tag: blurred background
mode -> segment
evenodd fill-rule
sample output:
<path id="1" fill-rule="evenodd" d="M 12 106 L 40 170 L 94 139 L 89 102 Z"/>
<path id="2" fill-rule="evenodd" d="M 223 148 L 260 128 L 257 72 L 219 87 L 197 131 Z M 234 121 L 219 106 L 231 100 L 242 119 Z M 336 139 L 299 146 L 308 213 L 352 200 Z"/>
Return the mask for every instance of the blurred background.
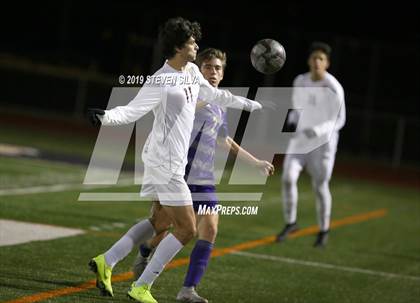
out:
<path id="1" fill-rule="evenodd" d="M 2 11 L 2 41 L 0 45 L 0 127 L 0 139 L 3 143 L 22 144 L 32 139 L 31 145 L 46 150 L 77 154 L 76 142 L 91 142 L 98 132 L 87 125 L 83 115 L 88 107 L 106 107 L 113 86 L 119 86 L 118 75 L 150 75 L 164 62 L 157 43 L 158 26 L 171 17 L 181 16 L 201 23 L 203 36 L 199 47 L 215 47 L 225 50 L 228 55 L 228 65 L 223 86 L 290 86 L 296 75 L 307 71 L 307 48 L 313 40 L 329 42 L 333 50 L 330 72 L 342 83 L 346 93 L 347 123 L 341 134 L 338 158 L 380 163 L 390 168 L 417 167 L 420 163 L 419 135 L 420 131 L 420 33 L 419 19 L 415 9 L 407 6 L 396 7 L 384 4 L 380 7 L 367 5 L 347 4 L 323 5 L 316 2 L 307 3 L 301 2 L 261 3 L 236 7 L 215 3 L 184 2 L 180 4 L 131 1 L 83 2 L 62 1 L 41 3 L 9 6 Z M 272 76 L 263 76 L 251 66 L 249 55 L 254 43 L 263 38 L 272 38 L 284 45 L 287 53 L 287 62 L 281 71 Z M 48 145 L 48 138 L 63 139 L 59 146 Z M 75 135 L 75 140 L 68 139 Z"/>
<path id="2" fill-rule="evenodd" d="M 140 186 L 133 184 L 134 159 L 140 159 L 133 143 L 144 132 L 147 119 L 141 119 L 126 154 L 124 170 L 119 176 L 118 184 L 95 186 L 82 183 L 100 130 L 88 123 L 85 116 L 87 107 L 106 108 L 113 87 L 120 87 L 118 75 L 150 75 L 164 63 L 157 42 L 158 26 L 171 17 L 181 16 L 201 23 L 203 35 L 200 48 L 215 47 L 227 51 L 228 64 L 222 85 L 228 87 L 290 87 L 296 75 L 307 71 L 307 50 L 312 41 L 325 41 L 333 47 L 330 72 L 344 85 L 348 121 L 341 131 L 336 163 L 331 184 L 333 200 L 333 230 L 327 250 L 312 249 L 316 228 L 316 203 L 309 176 L 305 174 L 299 181 L 299 225 L 303 232 L 281 245 L 266 242 L 267 237 L 278 233 L 283 226 L 281 199 L 281 155 L 275 157 L 276 172 L 264 186 L 232 185 L 227 182 L 218 185 L 218 192 L 264 192 L 261 202 L 223 202 L 229 206 L 261 206 L 257 216 L 223 216 L 219 225 L 216 248 L 223 252 L 212 261 L 199 291 L 213 302 L 275 303 L 282 302 L 385 302 L 390 303 L 419 302 L 420 294 L 420 139 L 420 18 L 414 2 L 411 6 L 401 1 L 390 4 L 347 1 L 337 1 L 333 4 L 320 1 L 237 2 L 236 7 L 221 1 L 83 1 L 62 1 L 5 2 L 0 11 L 0 222 L 0 302 L 104 302 L 94 289 L 88 289 L 93 277 L 86 266 L 89 259 L 115 241 L 135 222 L 149 215 L 150 204 L 131 201 L 81 201 L 80 194 L 97 194 L 101 197 L 136 195 Z M 286 65 L 272 77 L 261 74 L 252 67 L 249 54 L 255 43 L 264 38 L 273 38 L 283 45 L 287 54 Z M 152 286 L 159 302 L 172 302 L 183 280 L 186 268 L 174 266 Z M 135 253 L 113 271 L 122 283 L 113 283 L 116 302 L 123 302 L 130 282 L 129 272 Z M 71 237 L 56 233 L 55 239 L 38 237 L 46 226 L 48 235 L 64 227 L 78 233 Z M 117 133 L 104 151 L 109 155 L 114 147 L 126 148 L 116 141 L 125 139 L 117 134 L 121 128 L 109 128 Z M 233 248 L 248 249 L 255 257 L 235 254 L 224 255 Z M 187 258 L 191 250 L 192 245 L 181 251 L 177 258 Z M 248 243 L 261 243 L 256 248 Z"/>

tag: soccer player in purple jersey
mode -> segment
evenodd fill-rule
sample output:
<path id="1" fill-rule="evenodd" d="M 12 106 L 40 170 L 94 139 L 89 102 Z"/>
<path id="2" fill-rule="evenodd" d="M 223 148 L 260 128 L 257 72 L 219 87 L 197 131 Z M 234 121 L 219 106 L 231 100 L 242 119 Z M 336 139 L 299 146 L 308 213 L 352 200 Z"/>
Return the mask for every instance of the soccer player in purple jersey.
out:
<path id="1" fill-rule="evenodd" d="M 213 209 L 218 203 L 215 191 L 215 184 L 214 167 L 216 144 L 221 145 L 227 149 L 233 149 L 238 155 L 242 159 L 261 170 L 265 175 L 271 175 L 274 171 L 273 165 L 267 161 L 259 160 L 242 148 L 228 136 L 226 116 L 226 110 L 220 106 L 198 101 L 191 138 L 185 177 L 193 198 L 193 206 L 196 214 L 198 237 L 190 256 L 190 262 L 183 286 L 177 296 L 177 300 L 183 302 L 209 302 L 204 298 L 198 295 L 195 288 L 199 283 L 206 269 L 216 237 L 219 217 L 215 211 L 210 214 L 198 214 L 198 208 Z M 226 65 L 226 54 L 218 49 L 208 48 L 197 55 L 196 62 L 205 79 L 213 86 L 217 88 L 223 78 Z M 161 233 L 148 242 L 141 245 L 139 253 L 134 263 L 133 270 L 135 278 L 140 276 L 153 250 L 159 243 L 166 233 Z"/>

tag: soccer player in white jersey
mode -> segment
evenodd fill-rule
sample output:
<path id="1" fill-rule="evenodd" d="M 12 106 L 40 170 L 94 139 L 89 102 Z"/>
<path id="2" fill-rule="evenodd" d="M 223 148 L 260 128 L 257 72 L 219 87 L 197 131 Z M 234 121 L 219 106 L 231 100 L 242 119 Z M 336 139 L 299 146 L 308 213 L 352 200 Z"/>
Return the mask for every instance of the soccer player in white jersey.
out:
<path id="1" fill-rule="evenodd" d="M 198 47 L 197 42 L 201 36 L 200 25 L 179 17 L 168 20 L 160 30 L 160 38 L 164 55 L 168 59 L 154 75 L 151 81 L 140 89 L 136 97 L 126 105 L 103 111 L 95 109 L 89 110 L 89 118 L 94 124 L 111 125 L 119 125 L 134 122 L 152 110 L 155 117 L 152 130 L 143 149 L 142 158 L 145 165 L 141 196 L 150 197 L 154 202 L 153 213 L 151 217 L 136 224 L 106 252 L 92 259 L 89 264 L 92 270 L 96 273 L 97 285 L 103 295 L 113 296 L 111 281 L 112 268 L 130 253 L 133 248 L 166 229 L 166 225 L 162 226 L 160 218 L 168 216 L 174 228 L 159 244 L 151 260 L 137 281 L 133 283 L 127 295 L 138 302 L 149 303 L 157 302 L 151 294 L 150 289 L 155 280 L 172 259 L 196 234 L 196 226 L 191 194 L 184 178 L 184 174 L 197 99 L 223 106 L 249 110 L 260 109 L 262 104 L 242 97 L 234 96 L 230 92 L 214 88 L 202 75 L 196 65 L 190 62 L 195 60 Z"/>
<path id="2" fill-rule="evenodd" d="M 303 168 L 305 168 L 311 177 L 313 189 L 315 193 L 319 228 L 320 230 L 314 244 L 315 247 L 322 247 L 327 244 L 329 231 L 332 201 L 329 184 L 333 169 L 339 134 L 339 130 L 345 125 L 345 118 L 344 91 L 341 85 L 334 76 L 327 72 L 330 62 L 331 47 L 323 42 L 314 42 L 310 48 L 308 62 L 309 68 L 309 72 L 297 76 L 294 81 L 293 85 L 298 89 L 298 87 L 326 87 L 331 89 L 341 104 L 338 116 L 336 121 L 331 121 L 335 123 L 334 130 L 330 140 L 318 148 L 306 154 L 286 154 L 283 162 L 282 185 L 283 210 L 286 223 L 285 227 L 277 236 L 277 241 L 281 242 L 285 240 L 289 234 L 294 232 L 298 229 L 297 222 L 297 207 L 298 197 L 297 180 Z M 325 128 L 316 126 L 312 128 L 307 128 L 303 130 L 304 134 L 309 138 L 322 136 Z M 296 120 L 297 116 L 295 111 L 291 123 L 299 123 Z"/>
<path id="3" fill-rule="evenodd" d="M 182 302 L 207 303 L 209 301 L 197 294 L 196 288 L 205 272 L 216 239 L 219 216 L 214 211 L 210 214 L 198 214 L 199 209 L 213 210 L 218 203 L 215 186 L 214 166 L 217 143 L 228 150 L 232 149 L 243 160 L 260 170 L 266 175 L 272 175 L 275 167 L 269 162 L 258 159 L 239 146 L 228 134 L 227 127 L 226 110 L 219 105 L 200 102 L 197 106 L 189 151 L 185 178 L 193 196 L 193 206 L 196 214 L 198 238 L 191 253 L 189 265 L 183 286 L 179 292 L 176 299 Z M 217 87 L 223 78 L 227 59 L 225 53 L 218 49 L 208 48 L 198 54 L 196 61 L 204 77 L 212 86 Z M 135 279 L 140 276 L 148 262 L 154 248 L 158 245 L 165 233 L 156 236 L 147 243 L 140 245 L 139 253 L 134 263 L 133 270 Z"/>

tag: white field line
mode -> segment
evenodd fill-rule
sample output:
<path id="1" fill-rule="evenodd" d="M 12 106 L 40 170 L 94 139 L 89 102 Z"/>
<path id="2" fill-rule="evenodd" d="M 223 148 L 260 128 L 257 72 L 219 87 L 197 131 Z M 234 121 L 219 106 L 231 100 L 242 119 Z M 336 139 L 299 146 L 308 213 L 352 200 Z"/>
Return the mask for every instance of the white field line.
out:
<path id="1" fill-rule="evenodd" d="M 26 243 L 28 242 L 44 240 L 51 240 L 66 237 L 80 235 L 85 233 L 84 230 L 72 228 L 57 226 L 35 223 L 23 222 L 12 220 L 0 219 L 0 246 L 6 246 Z"/>
<path id="2" fill-rule="evenodd" d="M 31 194 L 44 193 L 54 192 L 58 192 L 76 189 L 82 189 L 86 190 L 87 189 L 102 188 L 120 186 L 126 186 L 135 185 L 133 179 L 123 179 L 118 182 L 118 184 L 102 185 L 104 184 L 96 185 L 85 185 L 81 183 L 57 184 L 51 185 L 37 186 L 20 188 L 4 189 L 0 189 L 0 196 L 6 196 Z"/>
<path id="3" fill-rule="evenodd" d="M 241 256 L 274 261 L 286 263 L 290 264 L 294 264 L 313 267 L 343 271 L 378 276 L 386 278 L 395 278 L 399 279 L 403 278 L 415 281 L 420 281 L 420 276 L 412 276 L 392 273 L 377 271 L 366 269 L 353 267 L 341 266 L 331 264 L 316 262 L 299 260 L 277 256 L 275 256 L 245 252 L 235 252 L 231 254 Z"/>

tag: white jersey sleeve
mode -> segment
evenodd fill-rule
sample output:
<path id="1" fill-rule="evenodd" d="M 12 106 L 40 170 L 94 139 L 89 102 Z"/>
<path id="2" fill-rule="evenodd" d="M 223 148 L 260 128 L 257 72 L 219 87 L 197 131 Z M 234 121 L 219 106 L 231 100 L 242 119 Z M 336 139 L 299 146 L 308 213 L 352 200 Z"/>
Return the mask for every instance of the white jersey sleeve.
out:
<path id="1" fill-rule="evenodd" d="M 332 129 L 337 132 L 344 126 L 346 119 L 345 103 L 344 96 L 344 91 L 341 85 L 336 79 L 331 76 L 329 83 L 332 84 L 330 88 L 334 91 L 335 95 L 338 99 L 339 103 L 341 104 L 339 112 L 336 120 L 331 120 L 319 125 L 315 126 L 314 130 L 317 136 L 320 136 L 328 132 Z"/>
<path id="2" fill-rule="evenodd" d="M 102 118 L 102 125 L 116 125 L 127 124 L 136 121 L 146 114 L 154 108 L 161 102 L 162 98 L 162 87 L 150 86 L 144 85 L 139 91 L 135 98 L 130 101 L 126 106 L 119 106 L 114 108 L 110 110 L 105 110 L 105 114 Z"/>
<path id="3" fill-rule="evenodd" d="M 343 88 L 337 80 L 337 90 L 336 92 L 340 101 L 341 105 L 339 114 L 335 124 L 335 130 L 338 131 L 345 125 L 346 119 L 346 114 L 345 99 L 344 90 Z"/>
<path id="4" fill-rule="evenodd" d="M 194 63 L 194 72 L 197 77 L 199 81 L 200 87 L 198 99 L 210 103 L 218 105 L 224 107 L 229 107 L 239 109 L 243 109 L 248 111 L 252 111 L 256 109 L 260 109 L 263 107 L 258 102 L 248 99 L 244 97 L 234 95 L 230 92 L 226 90 L 222 90 L 214 87 L 207 81 L 201 73 L 196 65 Z"/>

